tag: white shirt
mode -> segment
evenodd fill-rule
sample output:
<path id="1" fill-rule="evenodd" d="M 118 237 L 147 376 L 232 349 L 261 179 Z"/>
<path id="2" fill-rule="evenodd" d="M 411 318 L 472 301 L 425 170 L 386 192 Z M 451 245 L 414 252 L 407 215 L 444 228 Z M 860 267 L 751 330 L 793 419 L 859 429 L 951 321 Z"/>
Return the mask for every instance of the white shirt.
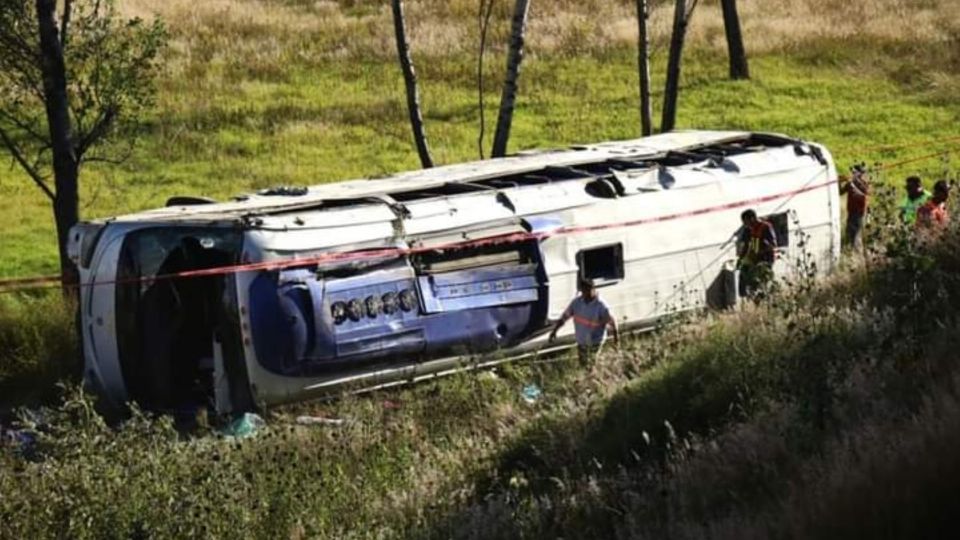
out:
<path id="1" fill-rule="evenodd" d="M 605 338 L 607 325 L 610 320 L 610 314 L 608 306 L 599 296 L 588 302 L 581 295 L 573 300 L 565 311 L 563 316 L 573 318 L 575 329 L 576 340 L 579 345 L 594 346 L 602 344 Z"/>

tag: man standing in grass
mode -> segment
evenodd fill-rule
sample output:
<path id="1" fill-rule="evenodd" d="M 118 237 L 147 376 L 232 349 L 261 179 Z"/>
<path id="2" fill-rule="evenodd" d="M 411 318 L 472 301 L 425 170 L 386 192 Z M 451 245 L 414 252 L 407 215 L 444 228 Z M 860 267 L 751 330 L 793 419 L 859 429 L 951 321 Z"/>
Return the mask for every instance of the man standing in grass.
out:
<path id="1" fill-rule="evenodd" d="M 907 194 L 900 204 L 900 216 L 903 223 L 907 225 L 914 225 L 917 219 L 917 212 L 931 197 L 930 193 L 923 188 L 921 180 L 919 176 L 911 176 L 906 179 L 906 190 Z"/>
<path id="2" fill-rule="evenodd" d="M 848 244 L 854 248 L 859 247 L 863 223 L 867 208 L 867 197 L 869 193 L 869 182 L 865 167 L 861 164 L 853 167 L 850 180 L 843 184 L 840 189 L 840 193 L 847 195 L 847 216 L 846 233 Z"/>
<path id="3" fill-rule="evenodd" d="M 605 302 L 600 298 L 592 280 L 586 279 L 581 279 L 578 286 L 580 293 L 570 304 L 564 312 L 549 336 L 549 342 L 555 341 L 557 333 L 567 320 L 573 318 L 574 322 L 578 353 L 578 357 L 582 365 L 587 365 L 593 356 L 598 355 L 605 339 L 608 327 L 615 343 L 619 347 L 619 331 L 616 321 Z"/>

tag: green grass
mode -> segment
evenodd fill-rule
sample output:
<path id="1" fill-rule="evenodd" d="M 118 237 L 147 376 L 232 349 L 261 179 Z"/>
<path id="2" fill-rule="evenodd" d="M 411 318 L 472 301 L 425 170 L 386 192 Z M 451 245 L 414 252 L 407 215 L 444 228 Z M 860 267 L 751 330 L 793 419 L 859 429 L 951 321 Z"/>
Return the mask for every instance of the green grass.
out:
<path id="1" fill-rule="evenodd" d="M 137 415 L 112 428 L 93 412 L 91 400 L 72 390 L 40 415 L 45 419 L 36 453 L 28 461 L 7 447 L 0 453 L 0 519 L 5 525 L 0 537 L 173 537 L 192 536 L 449 538 L 630 537 L 816 537 L 871 531 L 871 538 L 949 537 L 957 463 L 954 445 L 960 424 L 957 368 L 960 230 L 955 227 L 943 243 L 872 256 L 869 266 L 848 263 L 829 283 L 736 313 L 686 321 L 629 343 L 622 353 L 607 355 L 586 371 L 570 358 L 548 363 L 517 362 L 486 374 L 464 374 L 407 388 L 269 411 L 267 429 L 247 441 L 224 440 L 204 428 L 178 435 L 170 422 Z M 4 327 L 44 328 L 30 323 L 48 314 L 50 304 L 42 299 L 10 310 Z M 5 341 L 8 348 L 22 342 L 40 344 L 24 353 L 38 356 L 71 327 L 67 319 L 47 326 L 53 334 L 34 339 L 24 330 Z M 294 419 L 302 413 L 344 419 L 341 427 L 298 426 Z M 543 387 L 543 397 L 532 405 L 521 400 L 521 389 L 532 382 Z"/>
<path id="2" fill-rule="evenodd" d="M 419 166 L 409 135 L 399 70 L 387 60 L 328 60 L 321 66 L 291 64 L 280 78 L 247 72 L 248 66 L 214 65 L 197 78 L 169 76 L 162 80 L 158 108 L 145 122 L 130 160 L 119 166 L 94 164 L 82 170 L 82 217 L 103 217 L 161 206 L 169 195 L 188 194 L 223 198 L 272 185 L 308 185 L 346 179 L 378 176 Z M 928 152 L 923 146 L 899 152 L 858 152 L 860 148 L 957 136 L 952 127 L 960 115 L 957 101 L 941 102 L 880 75 L 853 76 L 846 67 L 797 57 L 769 55 L 753 59 L 753 80 L 742 82 L 726 81 L 724 58 L 716 52 L 694 49 L 687 57 L 678 125 L 683 128 L 739 129 L 778 132 L 826 143 L 843 168 L 858 160 L 887 162 Z M 574 143 L 637 137 L 638 129 L 634 57 L 631 50 L 615 50 L 588 56 L 532 55 L 524 66 L 519 101 L 511 137 L 511 149 L 560 146 Z M 418 66 L 429 142 L 438 163 L 453 163 L 477 158 L 478 117 L 473 62 L 468 58 L 434 57 Z M 0 277 L 55 272 L 56 264 L 52 219 L 46 199 L 15 166 L 0 168 L 0 191 L 9 221 L 0 240 Z M 494 127 L 498 94 L 498 76 L 494 72 L 487 82 L 487 149 Z M 896 179 L 910 171 L 939 175 L 946 165 L 930 160 L 894 173 Z M 500 57 L 488 58 L 488 71 L 499 71 Z M 654 73 L 662 72 L 662 62 L 656 62 Z"/>

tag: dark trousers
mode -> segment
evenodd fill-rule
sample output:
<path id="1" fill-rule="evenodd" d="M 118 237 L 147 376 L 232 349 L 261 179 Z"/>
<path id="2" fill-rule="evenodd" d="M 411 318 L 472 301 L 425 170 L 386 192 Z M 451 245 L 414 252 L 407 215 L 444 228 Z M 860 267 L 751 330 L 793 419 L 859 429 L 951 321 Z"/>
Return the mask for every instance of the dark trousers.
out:
<path id="1" fill-rule="evenodd" d="M 590 365 L 600 352 L 601 346 L 599 345 L 586 345 L 578 344 L 577 349 L 577 353 L 579 362 L 582 366 L 586 366 Z"/>
<path id="2" fill-rule="evenodd" d="M 756 297 L 765 284 L 773 277 L 772 266 L 770 263 L 762 262 L 754 262 L 741 264 L 739 275 L 739 293 L 741 297 Z"/>
<path id="3" fill-rule="evenodd" d="M 847 218 L 846 229 L 846 235 L 847 243 L 852 247 L 859 247 L 861 240 L 861 234 L 863 225 L 864 215 L 862 214 L 850 213 Z"/>

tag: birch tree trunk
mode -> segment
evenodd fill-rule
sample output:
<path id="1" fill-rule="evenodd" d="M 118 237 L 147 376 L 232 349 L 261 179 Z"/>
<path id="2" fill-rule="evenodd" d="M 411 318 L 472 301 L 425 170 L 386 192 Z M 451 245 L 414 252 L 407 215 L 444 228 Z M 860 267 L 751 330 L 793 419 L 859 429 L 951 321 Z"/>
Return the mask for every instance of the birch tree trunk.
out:
<path id="1" fill-rule="evenodd" d="M 668 61 L 661 129 L 662 132 L 672 131 L 675 126 L 679 93 L 679 86 L 681 70 L 682 55 L 686 32 L 690 18 L 699 0 L 675 0 L 675 9 L 671 41 Z"/>
<path id="2" fill-rule="evenodd" d="M 650 85 L 649 52 L 648 20 L 649 16 L 648 0 L 636 0 L 639 33 L 638 44 L 638 64 L 640 107 L 641 133 L 644 137 L 652 134 L 652 111 Z"/>
<path id="3" fill-rule="evenodd" d="M 503 157 L 506 152 L 515 104 L 520 66 L 523 58 L 523 51 L 525 27 L 529 5 L 529 0 L 516 0 L 512 24 L 511 38 L 507 62 L 506 75 L 502 92 L 498 120 L 493 143 L 492 157 Z"/>
<path id="4" fill-rule="evenodd" d="M 484 61 L 489 24 L 492 14 L 495 0 L 480 0 L 480 4 L 478 13 L 478 17 L 480 36 L 477 71 L 477 84 L 479 116 L 479 131 L 477 139 L 478 153 L 480 160 L 484 159 L 484 141 L 486 129 L 484 81 Z"/>
<path id="5" fill-rule="evenodd" d="M 433 161 L 431 157 L 425 134 L 423 119 L 421 114 L 417 79 L 410 53 L 406 32 L 403 8 L 403 0 L 392 0 L 392 6 L 397 50 L 400 64 L 403 74 L 406 92 L 408 111 L 415 144 L 422 167 L 427 168 L 433 167 Z"/>
<path id="6" fill-rule="evenodd" d="M 721 0 L 727 44 L 728 44 L 730 76 L 733 80 L 745 79 L 749 79 L 749 71 L 746 52 L 744 47 L 740 22 L 738 13 L 736 0 Z"/>

